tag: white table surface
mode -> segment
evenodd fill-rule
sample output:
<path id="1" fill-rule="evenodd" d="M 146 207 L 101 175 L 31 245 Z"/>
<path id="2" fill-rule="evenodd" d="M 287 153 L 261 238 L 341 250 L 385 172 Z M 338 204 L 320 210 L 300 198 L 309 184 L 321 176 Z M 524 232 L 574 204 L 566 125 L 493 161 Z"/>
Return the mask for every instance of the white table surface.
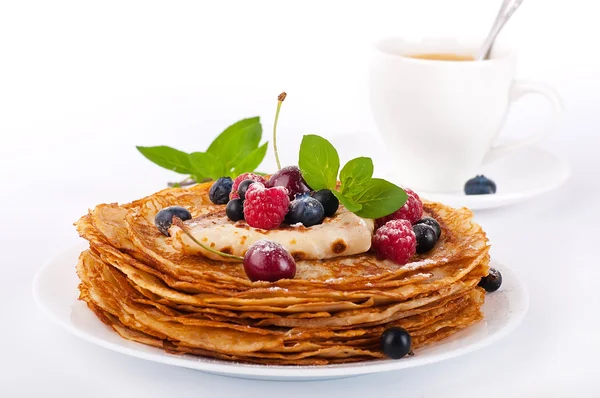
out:
<path id="1" fill-rule="evenodd" d="M 212 136 L 234 120 L 256 114 L 264 115 L 265 132 L 270 129 L 276 96 L 283 86 L 290 94 L 282 112 L 280 130 L 285 161 L 292 164 L 301 133 L 312 132 L 334 137 L 346 132 L 364 134 L 365 141 L 377 145 L 365 95 L 366 40 L 357 42 L 364 53 L 337 52 L 328 58 L 328 46 L 335 41 L 316 34 L 306 37 L 326 63 L 294 65 L 308 52 L 299 39 L 286 46 L 279 41 L 287 73 L 270 68 L 262 75 L 259 70 L 277 57 L 261 63 L 244 52 L 249 41 L 259 37 L 267 47 L 273 25 L 246 31 L 251 38 L 238 35 L 242 60 L 254 60 L 239 77 L 231 63 L 211 64 L 210 56 L 230 57 L 212 47 L 168 61 L 164 60 L 185 53 L 186 44 L 172 44 L 197 28 L 185 31 L 192 23 L 194 12 L 180 13 L 183 23 L 163 9 L 144 9 L 144 18 L 134 19 L 137 8 L 123 7 L 118 14 L 99 9 L 104 19 L 73 19 L 62 6 L 50 9 L 18 9 L 0 25 L 19 35 L 21 42 L 2 53 L 18 59 L 0 79 L 0 199 L 1 218 L 0 259 L 0 397 L 262 397 L 266 396 L 391 397 L 600 397 L 599 357 L 600 351 L 600 263 L 598 259 L 600 151 L 600 71 L 598 58 L 577 62 L 569 57 L 538 67 L 557 53 L 582 53 L 588 44 L 572 45 L 551 27 L 553 18 L 539 22 L 538 30 L 553 37 L 555 46 L 534 46 L 536 34 L 523 35 L 525 49 L 537 49 L 536 57 L 523 56 L 523 74 L 555 85 L 564 97 L 568 112 L 557 134 L 544 145 L 569 159 L 573 175 L 561 189 L 520 205 L 475 214 L 493 242 L 492 256 L 516 270 L 530 289 L 531 310 L 517 331 L 491 347 L 454 360 L 410 370 L 323 382 L 279 383 L 226 378 L 153 363 L 114 353 L 77 339 L 49 321 L 35 306 L 31 294 L 31 280 L 45 259 L 80 240 L 71 223 L 96 203 L 133 200 L 159 189 L 178 177 L 149 163 L 135 152 L 134 145 L 168 144 L 188 150 L 202 150 Z M 546 110 L 534 101 L 516 107 L 507 128 L 512 136 L 527 135 Z M 314 29 L 325 31 L 337 8 L 323 6 L 324 16 L 312 21 Z M 176 33 L 152 34 L 148 13 L 166 23 Z M 385 29 L 371 21 L 370 34 L 375 37 L 394 30 L 389 18 Z M 561 16 L 562 7 L 548 1 L 547 15 Z M 361 142 L 345 146 L 350 151 L 373 150 Z M 595 26 L 592 14 L 578 13 L 588 28 Z M 323 97 L 332 87 L 339 92 L 336 102 Z M 340 20 L 341 28 L 353 33 L 353 21 Z M 356 17 L 367 11 L 357 6 L 346 10 Z M 107 19 L 118 34 L 109 29 L 96 36 Z M 531 17 L 536 11 L 534 6 L 519 13 Z M 262 169 L 274 167 L 270 154 Z M 418 26 L 405 15 L 404 22 L 417 30 Z M 489 20 L 495 12 L 496 4 L 485 14 Z M 269 52 L 264 50 L 256 56 L 264 61 Z M 465 7 L 483 3 L 457 1 Z M 444 14 L 433 21 L 444 24 Z M 584 29 L 572 22 L 570 29 Z M 135 30 L 127 27 L 135 19 Z M 167 34 L 167 44 L 159 39 Z M 300 23 L 289 28 L 299 30 Z"/>

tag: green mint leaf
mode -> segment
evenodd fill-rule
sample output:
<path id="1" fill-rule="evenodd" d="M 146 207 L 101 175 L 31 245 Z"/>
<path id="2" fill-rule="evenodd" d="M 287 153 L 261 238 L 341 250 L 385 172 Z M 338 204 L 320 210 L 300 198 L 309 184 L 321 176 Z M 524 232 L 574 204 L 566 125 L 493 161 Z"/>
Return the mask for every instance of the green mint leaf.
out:
<path id="1" fill-rule="evenodd" d="M 332 191 L 332 192 L 336 197 L 349 211 L 355 213 L 361 210 L 362 209 L 362 205 L 358 203 L 357 203 L 350 198 L 337 191 L 333 190 Z"/>
<path id="2" fill-rule="evenodd" d="M 403 189 L 383 179 L 373 178 L 367 184 L 363 186 L 362 191 L 358 193 L 352 193 L 350 199 L 363 206 L 359 211 L 355 212 L 358 216 L 366 218 L 379 218 L 390 214 L 402 207 L 407 199 L 407 195 Z"/>
<path id="3" fill-rule="evenodd" d="M 358 157 L 347 162 L 340 172 L 341 190 L 342 194 L 351 193 L 357 193 L 361 190 L 362 186 L 366 185 L 371 179 L 374 169 L 372 159 L 367 157 Z"/>
<path id="4" fill-rule="evenodd" d="M 137 146 L 138 151 L 149 160 L 162 167 L 182 174 L 193 174 L 195 170 L 187 153 L 178 150 L 167 146 L 163 146 L 147 147 Z"/>
<path id="5" fill-rule="evenodd" d="M 215 180 L 227 174 L 223 161 L 218 157 L 210 153 L 204 152 L 194 152 L 189 155 L 193 169 L 192 174 L 194 174 L 194 180 L 199 181 L 196 177 L 210 178 Z"/>
<path id="6" fill-rule="evenodd" d="M 266 154 L 268 147 L 268 141 L 266 143 L 252 151 L 249 155 L 239 161 L 233 168 L 233 173 L 232 177 L 248 172 L 254 171 L 262 162 Z"/>
<path id="7" fill-rule="evenodd" d="M 222 160 L 227 171 L 230 171 L 242 159 L 246 157 L 257 148 L 262 136 L 262 128 L 259 117 L 254 117 L 241 120 L 228 127 L 211 143 L 206 152 L 216 156 Z"/>
<path id="8" fill-rule="evenodd" d="M 329 141 L 317 135 L 305 135 L 302 140 L 300 148 L 298 164 L 304 178 L 310 187 L 315 190 L 325 189 L 325 188 L 333 190 L 336 188 L 337 180 L 337 175 L 339 170 L 340 162 L 337 151 Z"/>

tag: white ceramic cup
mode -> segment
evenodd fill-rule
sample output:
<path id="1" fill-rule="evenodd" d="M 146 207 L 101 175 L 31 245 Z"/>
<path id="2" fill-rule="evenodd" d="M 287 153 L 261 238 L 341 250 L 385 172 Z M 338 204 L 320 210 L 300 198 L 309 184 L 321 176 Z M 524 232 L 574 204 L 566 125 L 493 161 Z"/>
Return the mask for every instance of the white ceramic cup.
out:
<path id="1" fill-rule="evenodd" d="M 489 61 L 455 61 L 416 59 L 409 55 L 433 53 L 451 53 L 461 55 L 475 55 L 480 43 L 443 39 L 429 39 L 417 42 L 396 38 L 388 38 L 377 42 L 370 72 L 370 96 L 373 115 L 386 146 L 390 177 L 402 185 L 426 192 L 456 192 L 462 190 L 466 181 L 476 175 L 481 165 L 490 162 L 508 152 L 535 143 L 549 135 L 562 113 L 562 102 L 556 91 L 547 85 L 523 80 L 515 80 L 516 56 L 510 49 L 496 45 Z M 503 126 L 511 103 L 528 93 L 540 94 L 552 104 L 552 119 L 548 128 L 521 141 L 498 146 L 492 146 Z"/>

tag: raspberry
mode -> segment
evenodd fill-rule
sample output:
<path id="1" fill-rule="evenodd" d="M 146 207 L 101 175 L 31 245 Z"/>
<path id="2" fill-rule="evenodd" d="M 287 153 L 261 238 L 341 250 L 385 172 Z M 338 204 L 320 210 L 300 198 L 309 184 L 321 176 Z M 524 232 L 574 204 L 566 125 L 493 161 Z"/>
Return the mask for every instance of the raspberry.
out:
<path id="1" fill-rule="evenodd" d="M 235 178 L 233 182 L 231 191 L 230 195 L 230 199 L 235 199 L 239 198 L 238 187 L 241 182 L 248 179 L 266 184 L 267 180 L 263 176 L 252 173 L 244 173 Z"/>
<path id="2" fill-rule="evenodd" d="M 372 240 L 372 245 L 379 256 L 390 260 L 398 264 L 402 265 L 406 264 L 411 257 L 416 253 L 416 237 L 411 224 L 408 220 L 391 220 L 377 230 Z"/>
<path id="3" fill-rule="evenodd" d="M 289 208 L 290 203 L 287 190 L 283 187 L 279 187 L 265 188 L 264 184 L 259 182 L 254 182 L 248 189 L 245 196 L 244 207 L 244 214 L 247 224 L 255 228 L 268 229 L 273 229 L 278 227 L 284 220 Z"/>
<path id="4" fill-rule="evenodd" d="M 404 189 L 408 196 L 406 203 L 399 209 L 393 213 L 389 215 L 382 218 L 376 220 L 376 228 L 380 227 L 386 223 L 391 220 L 401 219 L 408 220 L 412 224 L 416 223 L 417 221 L 421 219 L 423 212 L 423 205 L 419 197 L 415 192 L 408 188 L 404 188 Z"/>

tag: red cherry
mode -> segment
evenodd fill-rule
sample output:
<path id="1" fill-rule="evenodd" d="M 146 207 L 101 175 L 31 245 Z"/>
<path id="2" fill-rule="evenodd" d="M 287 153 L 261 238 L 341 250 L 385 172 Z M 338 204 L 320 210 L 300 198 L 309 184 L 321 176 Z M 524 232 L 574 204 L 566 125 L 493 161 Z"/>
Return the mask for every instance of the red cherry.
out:
<path id="1" fill-rule="evenodd" d="M 296 264 L 293 258 L 283 246 L 275 242 L 266 240 L 260 240 L 255 243 L 249 248 L 245 254 L 243 263 L 245 272 L 251 281 L 263 281 L 274 282 L 283 278 L 291 279 L 295 276 L 296 270 Z"/>
<path id="2" fill-rule="evenodd" d="M 282 186 L 287 189 L 290 200 L 295 200 L 296 194 L 300 194 L 310 192 L 311 190 L 302 176 L 300 169 L 296 166 L 287 166 L 274 173 L 270 178 L 267 184 L 268 187 Z"/>

